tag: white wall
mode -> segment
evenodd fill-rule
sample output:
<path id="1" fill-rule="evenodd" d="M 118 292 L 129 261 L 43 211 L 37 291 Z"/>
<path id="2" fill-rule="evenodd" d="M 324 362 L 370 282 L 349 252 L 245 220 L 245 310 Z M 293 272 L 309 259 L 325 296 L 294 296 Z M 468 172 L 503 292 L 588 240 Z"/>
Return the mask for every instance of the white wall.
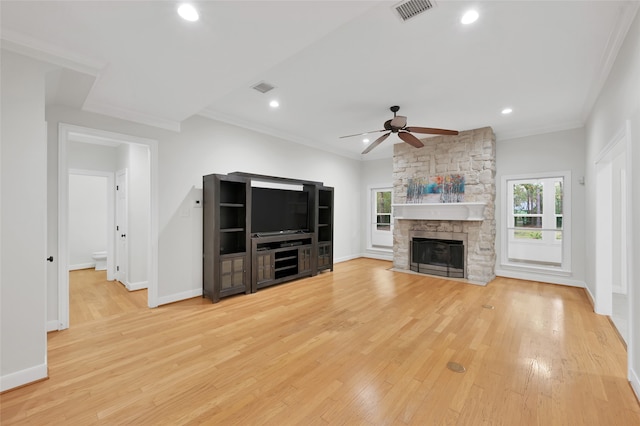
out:
<path id="1" fill-rule="evenodd" d="M 149 147 L 135 144 L 127 144 L 128 150 L 128 221 L 128 275 L 129 285 L 134 288 L 146 288 L 148 279 L 147 274 L 149 226 L 150 214 L 150 154 Z"/>
<path id="2" fill-rule="evenodd" d="M 371 199 L 370 195 L 372 187 L 380 187 L 386 184 L 389 188 L 393 188 L 393 157 L 386 159 L 363 161 L 361 164 L 361 188 L 360 201 L 362 208 L 361 244 L 363 256 L 391 260 L 393 259 L 392 252 L 370 248 L 369 239 L 371 224 Z"/>
<path id="3" fill-rule="evenodd" d="M 124 284 L 131 290 L 147 288 L 148 282 L 147 262 L 150 255 L 148 244 L 150 221 L 150 193 L 151 189 L 150 174 L 150 152 L 147 146 L 131 143 L 124 143 L 117 148 L 117 166 L 115 171 L 127 169 L 127 242 L 128 246 L 126 279 Z"/>
<path id="4" fill-rule="evenodd" d="M 502 176 L 519 175 L 529 173 L 556 172 L 570 171 L 572 176 L 571 189 L 571 200 L 572 214 L 570 218 L 572 233 L 571 240 L 572 271 L 569 276 L 560 276 L 537 272 L 533 275 L 519 274 L 520 278 L 580 286 L 584 286 L 585 278 L 585 265 L 584 261 L 585 247 L 585 186 L 578 182 L 585 174 L 584 130 L 581 128 L 507 140 L 497 138 L 496 145 L 496 255 L 496 275 L 506 275 L 510 273 L 501 267 L 502 249 L 501 241 L 503 232 L 502 213 L 505 208 L 503 197 Z"/>
<path id="5" fill-rule="evenodd" d="M 596 172 L 595 162 L 599 153 L 628 122 L 630 123 L 632 148 L 631 170 L 627 170 L 627 176 L 631 175 L 632 195 L 632 210 L 640 213 L 640 171 L 637 167 L 640 161 L 640 15 L 636 15 L 609 75 L 591 112 L 585 127 L 586 131 L 586 229 L 593 230 L 596 226 L 596 196 L 594 192 Z M 637 319 L 640 314 L 640 262 L 633 262 L 632 274 L 630 278 L 631 314 L 629 321 L 633 326 L 628 344 L 630 378 L 636 394 L 640 396 L 640 327 Z M 586 283 L 591 293 L 596 295 L 595 280 L 595 265 L 597 261 L 595 253 L 595 239 L 591 232 L 586 235 L 585 245 L 587 249 L 585 254 L 586 268 Z M 634 223 L 630 239 L 633 256 L 637 259 L 640 249 L 637 242 L 640 241 L 640 226 Z"/>
<path id="6" fill-rule="evenodd" d="M 160 274 L 161 285 L 159 297 L 161 301 L 170 300 L 171 294 L 168 290 L 178 291 L 174 283 L 182 281 L 184 291 L 195 293 L 201 289 L 202 210 L 192 208 L 194 198 L 201 195 L 202 175 L 238 171 L 300 179 L 319 181 L 334 187 L 335 224 L 334 231 L 334 258 L 338 261 L 358 256 L 360 249 L 360 195 L 359 162 L 259 133 L 199 117 L 194 117 L 182 123 L 182 132 L 168 141 L 160 141 L 160 233 L 159 256 L 161 265 Z"/>
<path id="7" fill-rule="evenodd" d="M 47 120 L 49 124 L 49 149 L 57 151 L 57 126 L 60 122 L 152 139 L 159 140 L 159 187 L 158 291 L 160 304 L 195 296 L 201 294 L 202 278 L 202 210 L 194 207 L 194 200 L 201 197 L 202 175 L 238 171 L 308 180 L 321 181 L 335 189 L 334 259 L 338 261 L 357 257 L 360 252 L 361 231 L 360 208 L 360 162 L 256 132 L 197 116 L 184 121 L 181 132 L 177 133 L 60 106 L 47 108 Z M 49 161 L 49 179 L 57 180 L 57 162 Z M 57 205 L 50 202 L 48 214 L 57 218 Z M 57 298 L 57 281 L 51 283 L 51 294 Z"/>
<path id="8" fill-rule="evenodd" d="M 107 178 L 100 176 L 92 176 L 81 174 L 69 174 L 69 191 L 68 214 L 69 221 L 68 230 L 69 269 L 81 269 L 95 266 L 95 262 L 92 256 L 93 251 L 107 251 L 107 221 L 108 195 Z"/>
<path id="9" fill-rule="evenodd" d="M 117 169 L 117 148 L 115 147 L 79 142 L 70 141 L 67 145 L 67 165 L 69 169 L 76 169 L 109 172 L 114 173 Z M 57 124 L 49 125 L 50 128 L 53 127 L 53 135 L 49 131 L 48 139 L 58 134 Z M 57 149 L 53 151 L 55 154 L 55 162 L 57 165 Z"/>
<path id="10" fill-rule="evenodd" d="M 0 231 L 2 237 L 0 247 L 0 392 L 47 376 L 46 315 L 46 294 L 45 279 L 48 268 L 55 268 L 55 264 L 44 261 L 47 256 L 57 254 L 47 252 L 46 229 L 47 221 L 46 143 L 44 93 L 44 74 L 48 68 L 35 61 L 1 50 L 1 109 L 0 182 L 1 186 Z"/>

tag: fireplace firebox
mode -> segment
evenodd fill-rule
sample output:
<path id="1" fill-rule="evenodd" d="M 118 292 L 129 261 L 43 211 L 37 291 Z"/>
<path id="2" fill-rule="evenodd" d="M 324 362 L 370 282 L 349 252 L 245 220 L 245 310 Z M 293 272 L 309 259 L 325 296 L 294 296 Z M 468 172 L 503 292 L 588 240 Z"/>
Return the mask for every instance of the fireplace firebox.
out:
<path id="1" fill-rule="evenodd" d="M 465 257 L 463 241 L 422 238 L 414 238 L 411 241 L 411 248 L 410 269 L 415 272 L 440 276 L 456 278 L 464 278 L 464 259 Z"/>

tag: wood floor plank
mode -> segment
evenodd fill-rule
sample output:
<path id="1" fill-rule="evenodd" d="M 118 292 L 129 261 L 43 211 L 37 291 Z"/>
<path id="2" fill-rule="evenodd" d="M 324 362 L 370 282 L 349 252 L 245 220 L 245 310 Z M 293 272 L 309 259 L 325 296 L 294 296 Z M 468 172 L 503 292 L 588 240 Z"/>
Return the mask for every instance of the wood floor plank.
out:
<path id="1" fill-rule="evenodd" d="M 558 425 L 640 424 L 640 407 L 626 379 L 626 351 L 607 318 L 594 314 L 583 289 L 499 277 L 484 288 L 454 280 L 390 271 L 391 263 L 367 258 L 336 264 L 335 271 L 261 290 L 256 294 L 228 297 L 216 305 L 200 297 L 153 309 L 146 308 L 146 291 L 128 292 L 120 283 L 107 283 L 105 274 L 87 270 L 72 274 L 71 328 L 48 335 L 48 380 L 0 394 L 0 418 L 2 425 L 61 424 L 186 425 L 190 424 L 295 425 L 474 425 L 519 424 Z M 467 369 L 463 374 L 448 370 L 447 362 L 456 361 Z"/>

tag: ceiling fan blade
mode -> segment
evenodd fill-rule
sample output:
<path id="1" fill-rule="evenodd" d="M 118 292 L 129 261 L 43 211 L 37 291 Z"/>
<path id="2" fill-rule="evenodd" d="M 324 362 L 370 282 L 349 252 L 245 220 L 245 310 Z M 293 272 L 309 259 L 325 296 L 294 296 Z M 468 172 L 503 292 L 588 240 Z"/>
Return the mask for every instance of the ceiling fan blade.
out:
<path id="1" fill-rule="evenodd" d="M 426 134 L 449 135 L 457 135 L 460 133 L 455 130 L 451 130 L 434 128 L 416 127 L 408 127 L 404 130 L 411 132 Z"/>
<path id="2" fill-rule="evenodd" d="M 420 140 L 413 135 L 407 132 L 399 132 L 398 135 L 403 141 L 417 148 L 423 147 L 424 145 Z"/>
<path id="3" fill-rule="evenodd" d="M 340 138 L 345 138 L 359 136 L 365 135 L 371 133 L 382 132 L 387 130 L 388 129 L 384 129 L 380 130 L 377 130 L 366 132 L 350 135 L 342 136 L 338 137 Z"/>
<path id="4" fill-rule="evenodd" d="M 369 152 L 384 141 L 391 133 L 388 133 L 381 136 L 369 145 L 362 153 L 362 154 L 366 154 Z"/>

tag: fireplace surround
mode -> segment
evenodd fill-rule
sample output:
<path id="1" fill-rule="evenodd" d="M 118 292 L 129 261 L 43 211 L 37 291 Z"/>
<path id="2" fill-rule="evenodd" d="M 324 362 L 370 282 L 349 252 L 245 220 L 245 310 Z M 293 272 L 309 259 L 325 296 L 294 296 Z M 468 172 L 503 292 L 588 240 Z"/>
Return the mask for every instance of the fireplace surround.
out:
<path id="1" fill-rule="evenodd" d="M 393 265 L 396 270 L 411 271 L 411 241 L 412 237 L 464 241 L 464 257 L 463 278 L 470 283 L 484 285 L 495 278 L 495 238 L 496 234 L 495 213 L 496 186 L 495 181 L 495 135 L 490 127 L 461 132 L 456 136 L 441 136 L 422 139 L 425 146 L 421 148 L 415 148 L 406 144 L 394 144 L 393 171 L 393 204 L 406 206 L 408 181 L 412 179 L 450 173 L 462 174 L 465 178 L 464 203 L 451 203 L 467 210 L 474 208 L 473 212 L 463 216 L 455 207 L 456 214 L 445 213 L 454 207 L 438 204 L 434 208 L 426 207 L 410 208 L 411 213 L 407 214 L 407 207 L 403 207 L 403 214 L 399 217 L 394 214 L 394 243 Z M 413 211 L 428 210 L 429 214 L 414 214 Z M 436 209 L 437 214 L 431 213 Z"/>

